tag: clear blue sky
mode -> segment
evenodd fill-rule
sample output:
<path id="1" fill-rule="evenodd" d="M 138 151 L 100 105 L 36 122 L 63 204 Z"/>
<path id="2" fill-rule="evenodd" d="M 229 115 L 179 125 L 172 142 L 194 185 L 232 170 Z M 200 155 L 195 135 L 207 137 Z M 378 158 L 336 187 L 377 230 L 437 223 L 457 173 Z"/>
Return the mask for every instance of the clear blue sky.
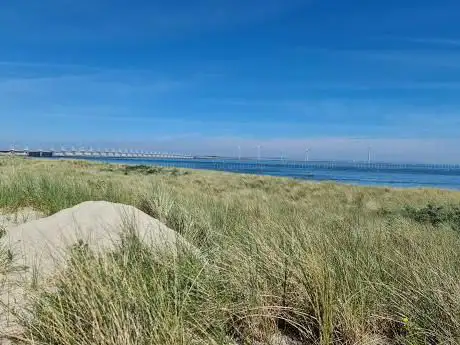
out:
<path id="1" fill-rule="evenodd" d="M 222 154 L 234 153 L 237 145 L 242 145 L 243 154 L 255 154 L 255 146 L 260 144 L 267 155 L 278 154 L 283 151 L 291 156 L 302 156 L 307 145 L 318 158 L 365 158 L 369 144 L 378 158 L 388 160 L 459 161 L 460 96 L 460 2 L 453 0 L 390 0 L 386 1 L 352 0 L 203 0 L 194 1 L 46 0 L 38 1 L 14 0 L 0 3 L 0 143 L 73 143 L 143 147 Z"/>

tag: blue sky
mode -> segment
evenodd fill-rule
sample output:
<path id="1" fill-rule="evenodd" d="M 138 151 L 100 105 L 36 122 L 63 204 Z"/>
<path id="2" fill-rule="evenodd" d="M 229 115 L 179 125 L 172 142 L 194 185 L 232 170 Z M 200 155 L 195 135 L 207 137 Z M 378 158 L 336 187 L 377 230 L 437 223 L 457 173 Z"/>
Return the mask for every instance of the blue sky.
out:
<path id="1" fill-rule="evenodd" d="M 257 145 L 262 145 L 264 154 L 301 157 L 306 146 L 312 147 L 312 157 L 358 159 L 367 157 L 367 146 L 372 146 L 376 159 L 459 162 L 460 88 L 460 2 L 452 0 L 385 1 L 293 0 L 205 0 L 192 1 L 48 0 L 36 1 L 14 0 L 0 3 L 0 143 L 39 145 L 63 144 L 111 145 L 216 154 L 234 154 L 239 144 L 246 155 L 255 155 Z"/>

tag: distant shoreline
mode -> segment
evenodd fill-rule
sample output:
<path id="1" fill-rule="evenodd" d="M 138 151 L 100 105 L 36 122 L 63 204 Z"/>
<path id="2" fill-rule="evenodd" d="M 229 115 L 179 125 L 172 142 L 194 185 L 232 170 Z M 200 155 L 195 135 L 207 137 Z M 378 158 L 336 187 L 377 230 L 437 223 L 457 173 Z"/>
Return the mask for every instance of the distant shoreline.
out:
<path id="1" fill-rule="evenodd" d="M 201 170 L 209 170 L 277 177 L 282 177 L 321 182 L 333 182 L 352 185 L 390 187 L 401 188 L 435 188 L 449 190 L 460 190 L 460 165 L 401 164 L 387 163 L 363 163 L 320 161 L 301 162 L 297 161 L 251 160 L 246 161 L 235 159 L 159 159 L 125 158 L 65 157 L 32 158 L 35 159 L 60 160 L 79 160 L 112 164 L 139 165 L 144 165 Z"/>

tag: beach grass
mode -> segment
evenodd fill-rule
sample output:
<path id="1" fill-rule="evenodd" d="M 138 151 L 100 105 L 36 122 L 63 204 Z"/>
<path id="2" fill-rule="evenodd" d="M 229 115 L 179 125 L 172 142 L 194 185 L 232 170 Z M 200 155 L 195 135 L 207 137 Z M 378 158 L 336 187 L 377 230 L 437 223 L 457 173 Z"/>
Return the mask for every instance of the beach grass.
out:
<path id="1" fill-rule="evenodd" d="M 53 161 L 4 158 L 0 160 L 0 208 L 13 212 L 29 206 L 48 215 L 87 200 L 106 200 L 134 205 L 180 233 L 200 250 L 206 261 L 185 254 L 161 260 L 130 235 L 112 252 L 99 257 L 83 248 L 74 251 L 70 266 L 57 277 L 55 289 L 39 294 L 24 324 L 26 343 L 35 344 L 274 344 L 285 336 L 293 344 L 460 344 L 460 234 L 455 222 L 460 193 L 431 189 L 405 190 L 348 186 L 330 183 L 311 183 L 279 178 L 161 168 L 133 168 L 76 161 Z M 432 213 L 438 211 L 440 221 L 432 222 Z"/>

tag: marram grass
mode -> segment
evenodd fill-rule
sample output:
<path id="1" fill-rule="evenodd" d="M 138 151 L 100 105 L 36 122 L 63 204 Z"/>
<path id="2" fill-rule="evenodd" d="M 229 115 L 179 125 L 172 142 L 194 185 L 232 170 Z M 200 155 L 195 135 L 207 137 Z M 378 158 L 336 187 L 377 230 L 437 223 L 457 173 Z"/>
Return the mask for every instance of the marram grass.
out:
<path id="1" fill-rule="evenodd" d="M 199 248 L 206 260 L 200 260 L 184 253 L 175 259 L 166 257 L 161 261 L 132 236 L 127 236 L 113 252 L 98 257 L 84 249 L 74 250 L 70 266 L 56 280 L 57 289 L 39 295 L 31 310 L 31 316 L 24 320 L 26 342 L 32 344 L 129 344 L 269 344 L 274 335 L 284 334 L 302 344 L 460 344 L 460 233 L 448 223 L 432 224 L 407 217 L 403 211 L 408 206 L 421 210 L 427 205 L 460 205 L 460 193 L 435 190 L 405 190 L 345 186 L 328 183 L 303 183 L 287 179 L 172 169 L 136 169 L 81 162 L 4 159 L 0 168 L 0 207 L 13 211 L 23 207 L 31 207 L 49 214 L 87 200 L 105 200 L 132 204 L 164 222 Z"/>

